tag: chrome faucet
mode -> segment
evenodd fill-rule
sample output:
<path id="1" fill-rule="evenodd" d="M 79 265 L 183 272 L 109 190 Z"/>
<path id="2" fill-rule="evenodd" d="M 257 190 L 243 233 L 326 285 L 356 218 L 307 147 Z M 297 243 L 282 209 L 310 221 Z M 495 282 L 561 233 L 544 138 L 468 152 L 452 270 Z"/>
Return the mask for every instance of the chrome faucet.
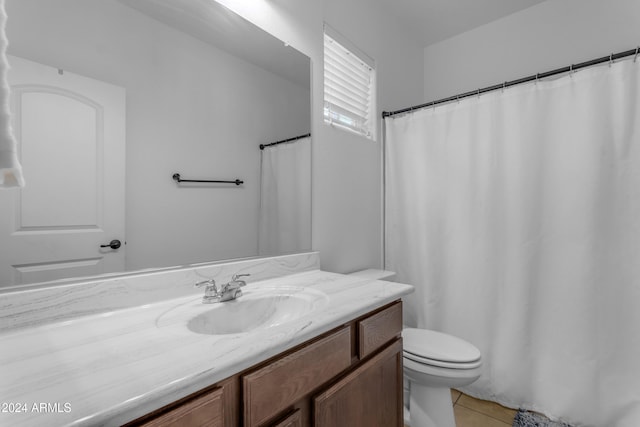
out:
<path id="1" fill-rule="evenodd" d="M 251 276 L 248 274 L 234 274 L 230 282 L 226 284 L 222 285 L 220 289 L 218 289 L 214 279 L 199 282 L 195 284 L 195 287 L 199 287 L 206 286 L 204 295 L 202 301 L 205 304 L 228 301 L 236 299 L 242 295 L 241 287 L 246 286 L 246 282 L 243 280 L 237 280 L 241 277 Z"/>

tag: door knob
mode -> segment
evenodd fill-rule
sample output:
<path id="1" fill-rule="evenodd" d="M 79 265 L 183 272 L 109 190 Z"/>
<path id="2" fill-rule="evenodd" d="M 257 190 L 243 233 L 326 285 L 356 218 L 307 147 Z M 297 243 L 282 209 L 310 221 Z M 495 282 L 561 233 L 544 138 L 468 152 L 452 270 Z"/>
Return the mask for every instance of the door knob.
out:
<path id="1" fill-rule="evenodd" d="M 121 244 L 120 240 L 115 239 L 117 240 L 112 240 L 109 244 L 101 245 L 100 246 L 101 248 L 105 248 L 109 247 L 114 250 L 120 248 Z"/>

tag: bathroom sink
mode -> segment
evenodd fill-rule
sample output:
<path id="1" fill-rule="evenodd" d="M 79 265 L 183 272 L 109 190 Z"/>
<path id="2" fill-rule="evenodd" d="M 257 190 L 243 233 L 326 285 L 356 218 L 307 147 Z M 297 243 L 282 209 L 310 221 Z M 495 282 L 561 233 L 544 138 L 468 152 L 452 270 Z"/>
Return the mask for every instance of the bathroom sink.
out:
<path id="1" fill-rule="evenodd" d="M 156 323 L 160 327 L 171 325 L 185 325 L 188 330 L 195 333 L 213 335 L 243 334 L 256 330 L 269 328 L 294 321 L 325 306 L 329 300 L 326 294 L 316 290 L 300 287 L 252 287 L 248 286 L 243 289 L 243 296 L 231 301 L 211 304 L 202 304 L 200 299 L 179 306 L 165 313 L 158 318 Z"/>

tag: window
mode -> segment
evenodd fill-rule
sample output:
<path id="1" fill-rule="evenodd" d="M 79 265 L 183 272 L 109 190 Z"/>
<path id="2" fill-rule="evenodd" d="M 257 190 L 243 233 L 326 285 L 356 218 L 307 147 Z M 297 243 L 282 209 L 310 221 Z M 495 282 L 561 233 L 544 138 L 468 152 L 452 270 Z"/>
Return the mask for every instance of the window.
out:
<path id="1" fill-rule="evenodd" d="M 375 121 L 375 72 L 373 60 L 369 58 L 352 46 L 344 47 L 350 44 L 329 27 L 325 25 L 324 40 L 324 118 L 325 122 L 362 135 L 370 139 L 374 139 Z"/>

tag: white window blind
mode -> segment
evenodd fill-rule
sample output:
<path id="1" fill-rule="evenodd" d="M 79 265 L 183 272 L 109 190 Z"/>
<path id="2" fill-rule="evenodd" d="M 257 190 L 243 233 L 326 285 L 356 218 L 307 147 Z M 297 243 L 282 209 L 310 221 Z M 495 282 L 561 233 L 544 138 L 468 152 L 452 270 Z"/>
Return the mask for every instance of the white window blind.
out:
<path id="1" fill-rule="evenodd" d="M 371 59 L 368 63 L 351 50 L 346 48 L 327 32 L 325 27 L 324 40 L 324 118 L 325 122 L 350 130 L 373 139 L 374 117 L 374 102 L 375 72 Z"/>

